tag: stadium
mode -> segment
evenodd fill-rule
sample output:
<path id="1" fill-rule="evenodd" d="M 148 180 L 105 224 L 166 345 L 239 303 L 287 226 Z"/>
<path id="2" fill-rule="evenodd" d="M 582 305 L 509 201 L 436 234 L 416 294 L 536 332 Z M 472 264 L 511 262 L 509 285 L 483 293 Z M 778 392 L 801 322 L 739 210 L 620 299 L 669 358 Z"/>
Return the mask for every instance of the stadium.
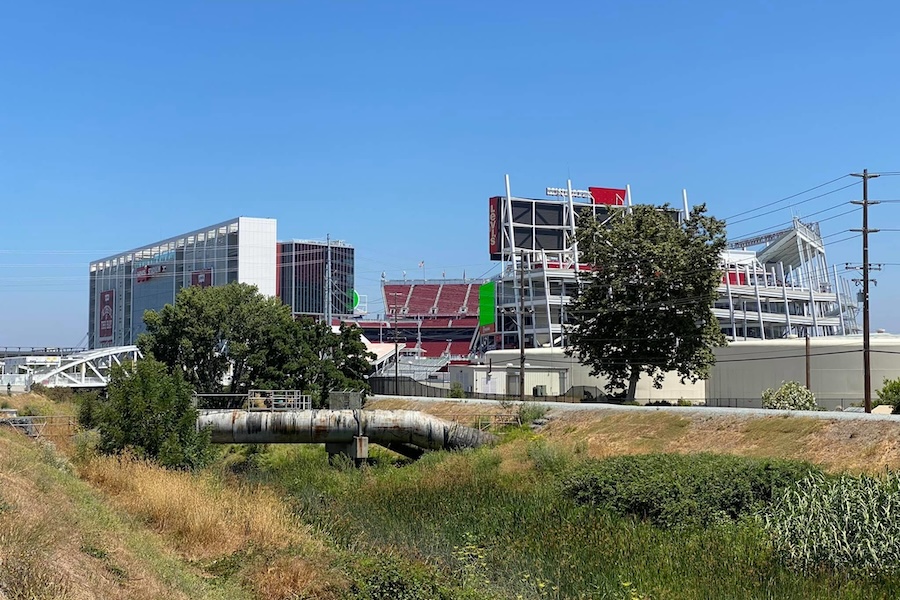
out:
<path id="1" fill-rule="evenodd" d="M 580 260 L 577 239 L 579 217 L 587 212 L 606 224 L 633 206 L 629 187 L 547 188 L 545 198 L 512 196 L 507 178 L 505 195 L 488 198 L 488 254 L 500 273 L 490 279 L 424 279 L 380 280 L 384 313 L 370 319 L 354 290 L 354 248 L 343 241 L 277 240 L 276 220 L 241 217 L 113 255 L 90 263 L 90 348 L 132 345 L 143 329 L 142 312 L 161 308 L 186 286 L 222 285 L 235 281 L 256 285 L 263 293 L 279 297 L 297 315 L 359 325 L 376 356 L 374 379 L 393 377 L 445 387 L 456 377 L 470 393 L 480 387 L 498 394 L 518 394 L 518 370 L 508 373 L 502 386 L 487 375 L 477 384 L 480 365 L 511 365 L 513 351 L 526 348 L 533 373 L 523 383 L 530 392 L 565 394 L 576 388 L 600 393 L 604 382 L 578 372 L 580 366 L 566 363 L 564 375 L 560 371 L 566 345 L 567 307 L 575 295 L 579 274 L 593 267 Z M 745 239 L 731 240 L 720 261 L 724 272 L 713 311 L 724 334 L 732 341 L 760 341 L 843 336 L 851 340 L 860 333 L 857 302 L 850 285 L 826 259 L 826 249 L 818 224 L 794 218 L 789 228 Z M 698 401 L 707 395 L 703 388 L 667 384 L 660 397 L 676 393 Z M 672 219 L 681 223 L 690 211 L 685 191 L 678 207 L 665 206 Z M 645 388 L 648 399 L 658 394 Z"/>

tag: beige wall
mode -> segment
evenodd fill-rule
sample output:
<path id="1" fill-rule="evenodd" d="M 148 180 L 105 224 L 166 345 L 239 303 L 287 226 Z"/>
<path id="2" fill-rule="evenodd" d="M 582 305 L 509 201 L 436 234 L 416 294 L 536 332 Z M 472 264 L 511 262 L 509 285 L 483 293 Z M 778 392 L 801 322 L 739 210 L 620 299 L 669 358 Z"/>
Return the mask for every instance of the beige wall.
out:
<path id="1" fill-rule="evenodd" d="M 766 388 L 778 388 L 783 381 L 795 381 L 805 384 L 805 339 L 762 340 L 737 341 L 715 351 L 717 363 L 706 386 L 707 399 L 759 399 Z M 861 402 L 863 398 L 863 361 L 861 336 L 810 338 L 811 388 L 821 405 L 831 407 Z M 900 337 L 884 334 L 872 334 L 871 339 L 872 397 L 876 398 L 876 390 L 880 388 L 884 378 L 900 378 Z"/>
<path id="2" fill-rule="evenodd" d="M 573 386 L 596 387 L 602 391 L 608 380 L 602 377 L 591 377 L 588 367 L 579 363 L 575 356 L 567 356 L 561 348 L 526 349 L 526 362 L 535 367 L 550 367 L 567 370 L 566 387 L 563 393 Z M 689 382 L 682 384 L 677 374 L 669 373 L 664 378 L 662 388 L 658 389 L 653 387 L 651 378 L 642 377 L 638 384 L 636 395 L 637 399 L 642 402 L 657 400 L 675 401 L 682 399 L 701 401 L 705 398 L 705 386 L 703 380 L 693 384 Z M 519 350 L 499 350 L 486 353 L 484 362 L 492 361 L 494 367 L 507 365 L 518 366 L 520 358 Z M 530 393 L 531 388 L 527 387 L 525 391 Z M 530 382 L 526 373 L 526 383 Z"/>

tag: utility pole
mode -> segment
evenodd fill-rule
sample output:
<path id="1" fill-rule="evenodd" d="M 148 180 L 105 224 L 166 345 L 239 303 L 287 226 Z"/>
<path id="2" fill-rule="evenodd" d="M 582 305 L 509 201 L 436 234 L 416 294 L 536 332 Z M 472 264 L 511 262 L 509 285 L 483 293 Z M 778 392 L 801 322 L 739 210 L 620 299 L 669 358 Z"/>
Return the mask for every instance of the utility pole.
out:
<path id="1" fill-rule="evenodd" d="M 521 252 L 519 264 L 519 320 L 518 318 L 519 329 L 520 361 L 519 378 L 519 400 L 524 403 L 525 397 L 525 364 L 526 360 L 524 330 L 525 302 L 524 298 L 525 288 L 525 266 L 524 262 L 525 256 L 524 248 Z"/>
<path id="2" fill-rule="evenodd" d="M 863 200 L 850 202 L 862 206 L 862 229 L 851 229 L 851 231 L 862 233 L 862 279 L 863 311 L 863 366 L 864 376 L 864 405 L 866 414 L 872 411 L 871 390 L 870 324 L 869 271 L 868 233 L 877 233 L 879 229 L 869 229 L 868 224 L 868 206 L 878 204 L 877 200 L 870 202 L 868 198 L 868 180 L 880 176 L 876 174 L 870 174 L 866 168 L 862 173 L 853 173 L 852 176 L 862 178 L 863 186 Z"/>
<path id="3" fill-rule="evenodd" d="M 806 359 L 805 364 L 806 386 L 807 390 L 811 390 L 811 384 L 810 343 L 810 338 L 808 334 L 805 337 L 805 357 Z"/>

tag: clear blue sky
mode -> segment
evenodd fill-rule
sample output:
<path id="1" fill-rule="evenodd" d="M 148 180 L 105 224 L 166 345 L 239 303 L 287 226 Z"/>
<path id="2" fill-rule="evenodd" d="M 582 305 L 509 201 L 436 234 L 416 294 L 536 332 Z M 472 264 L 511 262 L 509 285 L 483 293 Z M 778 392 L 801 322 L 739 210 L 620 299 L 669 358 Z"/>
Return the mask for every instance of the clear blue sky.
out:
<path id="1" fill-rule="evenodd" d="M 571 177 L 576 187 L 631 185 L 636 202 L 679 202 L 681 189 L 723 218 L 864 167 L 900 172 L 898 109 L 899 6 L 890 2 L 483 2 L 316 2 L 280 0 L 219 0 L 204 2 L 85 2 L 3 2 L 0 29 L 0 345 L 71 345 L 83 340 L 87 327 L 88 260 L 239 215 L 276 217 L 281 238 L 343 238 L 357 247 L 357 286 L 378 313 L 380 272 L 397 279 L 425 260 L 427 277 L 493 274 L 487 255 L 487 197 L 503 193 L 503 174 L 511 174 L 514 195 L 535 196 Z M 873 297 L 873 326 L 900 332 L 900 269 L 898 265 L 881 272 Z M 885 232 L 872 237 L 872 261 L 900 263 L 900 232 Z M 728 228 L 734 236 L 791 220 L 791 204 L 774 213 Z M 860 196 L 857 187 L 792 208 L 802 216 Z M 900 229 L 900 203 L 871 208 L 873 225 Z M 900 198 L 900 177 L 886 177 L 871 182 L 872 198 Z M 860 261 L 856 240 L 829 247 L 831 262 Z M 823 222 L 823 234 L 835 234 L 860 224 L 857 213 Z"/>

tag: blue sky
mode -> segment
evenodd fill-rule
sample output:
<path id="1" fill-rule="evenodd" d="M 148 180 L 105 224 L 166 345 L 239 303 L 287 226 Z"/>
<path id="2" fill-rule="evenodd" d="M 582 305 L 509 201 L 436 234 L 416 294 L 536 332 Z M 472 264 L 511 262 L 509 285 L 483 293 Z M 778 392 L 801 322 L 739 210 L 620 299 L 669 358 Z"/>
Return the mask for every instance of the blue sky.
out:
<path id="1" fill-rule="evenodd" d="M 862 168 L 900 172 L 898 111 L 900 37 L 895 35 L 900 8 L 889 2 L 610 2 L 315 2 L 280 0 L 219 0 L 204 2 L 30 2 L 2 2 L 0 27 L 0 345 L 77 345 L 87 331 L 87 267 L 89 260 L 239 215 L 276 217 L 281 238 L 343 239 L 357 247 L 357 286 L 378 313 L 380 273 L 398 278 L 425 260 L 428 277 L 494 274 L 487 257 L 487 197 L 503 193 L 503 175 L 510 173 L 514 194 L 533 197 L 571 177 L 576 187 L 631 185 L 636 202 L 679 202 L 682 187 L 718 217 L 727 217 Z M 729 227 L 732 236 L 759 230 L 860 197 L 857 187 L 799 205 L 779 204 L 776 212 Z M 888 266 L 873 293 L 873 326 L 900 332 L 900 266 Z M 900 232 L 883 232 L 872 238 L 872 262 L 899 262 Z M 899 202 L 871 208 L 872 226 L 900 229 Z M 900 199 L 900 176 L 873 180 L 870 197 Z M 860 243 L 856 239 L 829 247 L 831 262 L 860 261 Z M 856 213 L 821 223 L 833 242 L 860 221 Z"/>

